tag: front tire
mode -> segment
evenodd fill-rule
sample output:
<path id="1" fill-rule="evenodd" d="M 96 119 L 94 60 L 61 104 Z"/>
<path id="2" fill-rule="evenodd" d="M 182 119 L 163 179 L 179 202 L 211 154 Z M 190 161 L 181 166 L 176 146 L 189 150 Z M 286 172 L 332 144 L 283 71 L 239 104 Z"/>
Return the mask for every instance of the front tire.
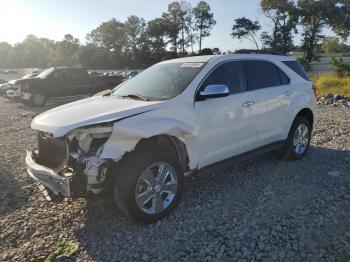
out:
<path id="1" fill-rule="evenodd" d="M 296 117 L 293 123 L 289 133 L 285 148 L 285 157 L 292 160 L 299 160 L 305 157 L 308 151 L 310 143 L 312 130 L 311 125 L 308 120 L 302 117 Z"/>
<path id="2" fill-rule="evenodd" d="M 162 149 L 153 147 L 141 149 L 130 153 L 121 161 L 121 165 L 118 172 L 114 187 L 114 196 L 116 204 L 123 213 L 132 218 L 140 222 L 147 223 L 153 223 L 169 215 L 179 202 L 183 194 L 184 174 L 182 169 L 176 157 L 170 154 L 166 151 Z"/>

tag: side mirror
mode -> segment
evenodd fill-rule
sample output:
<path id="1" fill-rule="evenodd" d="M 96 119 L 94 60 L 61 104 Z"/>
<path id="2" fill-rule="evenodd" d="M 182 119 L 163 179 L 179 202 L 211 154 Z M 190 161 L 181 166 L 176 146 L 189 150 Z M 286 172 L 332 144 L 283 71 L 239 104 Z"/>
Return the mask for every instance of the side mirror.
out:
<path id="1" fill-rule="evenodd" d="M 229 95 L 229 88 L 225 85 L 208 85 L 200 92 L 199 93 L 199 99 L 202 100 L 209 98 L 214 98 L 225 97 Z"/>

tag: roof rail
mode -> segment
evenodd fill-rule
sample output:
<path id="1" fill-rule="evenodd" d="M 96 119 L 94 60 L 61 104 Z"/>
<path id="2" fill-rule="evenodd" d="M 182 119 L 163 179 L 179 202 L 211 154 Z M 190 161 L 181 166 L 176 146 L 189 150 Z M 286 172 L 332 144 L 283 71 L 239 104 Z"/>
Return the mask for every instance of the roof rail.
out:
<path id="1" fill-rule="evenodd" d="M 284 53 L 279 51 L 267 50 L 262 50 L 246 49 L 239 49 L 241 50 L 237 50 L 233 53 L 238 54 L 258 54 L 275 55 L 284 56 L 288 56 L 288 55 Z"/>

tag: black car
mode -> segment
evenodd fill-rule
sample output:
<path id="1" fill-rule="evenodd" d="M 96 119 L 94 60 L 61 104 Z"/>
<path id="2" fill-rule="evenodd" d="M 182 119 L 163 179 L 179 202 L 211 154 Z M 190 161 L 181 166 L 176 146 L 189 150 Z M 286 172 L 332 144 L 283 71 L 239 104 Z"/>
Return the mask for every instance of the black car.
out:
<path id="1" fill-rule="evenodd" d="M 18 98 L 18 86 L 14 83 L 17 83 L 20 79 L 16 80 L 11 80 L 7 82 L 4 84 L 0 84 L 0 95 L 6 96 L 8 99 L 13 100 L 17 100 Z M 40 72 L 37 71 L 30 73 L 23 76 L 21 79 L 27 79 L 36 77 L 39 73 Z"/>
<path id="2" fill-rule="evenodd" d="M 21 99 L 33 105 L 38 106 L 45 105 L 48 99 L 60 97 L 80 96 L 85 95 L 91 95 L 104 90 L 112 88 L 119 84 L 122 81 L 118 78 L 112 77 L 90 77 L 87 70 L 83 68 L 73 68 L 63 67 L 57 68 L 54 67 L 47 69 L 34 78 L 16 80 L 13 84 L 19 87 L 19 92 Z"/>

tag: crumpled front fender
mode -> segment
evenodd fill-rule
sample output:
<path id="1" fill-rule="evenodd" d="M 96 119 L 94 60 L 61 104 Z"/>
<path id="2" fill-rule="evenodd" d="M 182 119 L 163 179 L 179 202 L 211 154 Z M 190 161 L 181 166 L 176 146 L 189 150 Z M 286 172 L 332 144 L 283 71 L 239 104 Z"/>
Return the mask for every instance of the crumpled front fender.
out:
<path id="1" fill-rule="evenodd" d="M 189 165 L 190 169 L 196 168 L 198 163 L 198 158 L 196 145 L 197 145 L 198 128 L 189 121 L 183 120 L 181 116 L 175 118 L 166 118 L 159 116 L 149 117 L 151 116 L 145 117 L 144 115 L 141 117 L 134 117 L 114 123 L 113 127 L 113 131 L 107 142 L 105 144 L 100 158 L 112 159 L 118 161 L 127 152 L 132 151 L 140 140 L 158 135 L 166 135 L 173 136 L 181 140 L 185 144 L 189 159 Z"/>

